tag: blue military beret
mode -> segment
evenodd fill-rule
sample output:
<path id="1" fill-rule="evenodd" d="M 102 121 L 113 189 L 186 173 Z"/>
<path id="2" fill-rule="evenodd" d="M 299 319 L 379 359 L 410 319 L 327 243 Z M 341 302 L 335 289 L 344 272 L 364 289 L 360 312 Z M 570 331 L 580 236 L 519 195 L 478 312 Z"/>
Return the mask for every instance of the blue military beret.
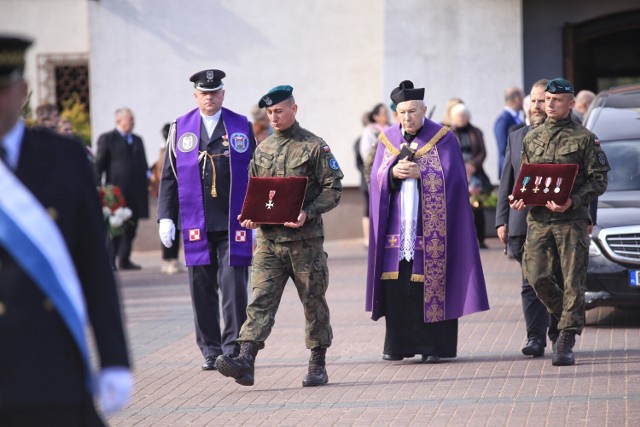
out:
<path id="1" fill-rule="evenodd" d="M 21 37 L 10 35 L 0 35 L 0 86 L 8 85 L 22 78 L 25 65 L 25 53 L 27 49 L 32 43 L 32 41 Z"/>
<path id="2" fill-rule="evenodd" d="M 569 93 L 574 94 L 574 89 L 570 82 L 563 78 L 556 78 L 548 81 L 546 88 L 546 92 L 554 94 Z"/>
<path id="3" fill-rule="evenodd" d="M 402 102 L 414 100 L 423 100 L 424 98 L 425 88 L 414 88 L 414 84 L 409 80 L 403 80 L 399 85 L 399 86 L 393 89 L 390 95 L 391 100 L 397 105 Z"/>
<path id="4" fill-rule="evenodd" d="M 258 104 L 259 107 L 262 108 L 270 106 L 275 105 L 283 101 L 292 97 L 293 87 L 288 85 L 281 85 L 273 88 L 265 95 L 261 98 Z"/>
<path id="5" fill-rule="evenodd" d="M 207 69 L 194 74 L 190 77 L 190 81 L 193 82 L 196 89 L 204 92 L 217 91 L 223 88 L 222 77 L 223 79 L 226 75 L 223 71 L 215 69 Z"/>

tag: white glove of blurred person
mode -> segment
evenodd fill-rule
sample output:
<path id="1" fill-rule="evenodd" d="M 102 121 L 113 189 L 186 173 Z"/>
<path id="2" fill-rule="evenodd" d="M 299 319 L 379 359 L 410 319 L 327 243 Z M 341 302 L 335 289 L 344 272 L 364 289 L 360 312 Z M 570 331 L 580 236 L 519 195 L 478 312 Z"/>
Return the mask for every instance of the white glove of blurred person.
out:
<path id="1" fill-rule="evenodd" d="M 132 377 L 128 368 L 122 367 L 109 367 L 101 370 L 99 374 L 98 383 L 98 388 L 99 398 L 105 416 L 109 416 L 122 409 L 126 406 L 131 396 L 132 386 Z"/>
<path id="2" fill-rule="evenodd" d="M 175 225 L 171 219 L 159 219 L 159 236 L 162 243 L 166 248 L 171 248 L 175 239 Z"/>

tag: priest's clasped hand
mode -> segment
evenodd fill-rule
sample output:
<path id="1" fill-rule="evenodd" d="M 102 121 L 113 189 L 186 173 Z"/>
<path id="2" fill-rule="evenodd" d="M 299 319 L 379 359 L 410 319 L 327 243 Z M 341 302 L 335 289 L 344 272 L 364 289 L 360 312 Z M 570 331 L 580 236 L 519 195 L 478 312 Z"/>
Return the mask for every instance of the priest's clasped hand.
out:
<path id="1" fill-rule="evenodd" d="M 405 159 L 401 159 L 392 169 L 393 177 L 401 180 L 413 178 L 414 179 L 418 179 L 421 177 L 420 172 L 418 166 L 415 162 L 409 161 Z"/>

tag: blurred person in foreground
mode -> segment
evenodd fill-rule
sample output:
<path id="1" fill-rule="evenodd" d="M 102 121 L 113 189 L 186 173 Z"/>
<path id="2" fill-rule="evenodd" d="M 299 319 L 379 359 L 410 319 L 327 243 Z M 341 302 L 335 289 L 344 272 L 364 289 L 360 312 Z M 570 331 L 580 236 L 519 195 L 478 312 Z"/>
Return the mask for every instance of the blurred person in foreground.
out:
<path id="1" fill-rule="evenodd" d="M 384 316 L 387 325 L 382 360 L 395 361 L 421 354 L 424 363 L 439 363 L 442 358 L 457 357 L 458 317 L 489 309 L 487 294 L 469 199 L 465 167 L 459 144 L 453 132 L 425 117 L 424 89 L 415 88 L 411 81 L 405 80 L 391 92 L 391 99 L 396 103 L 399 123 L 382 131 L 371 173 L 370 197 L 371 201 L 371 223 L 366 294 L 366 310 L 371 311 L 373 321 Z"/>
<path id="2" fill-rule="evenodd" d="M 532 206 L 527 217 L 527 234 L 522 264 L 525 278 L 533 287 L 538 297 L 558 323 L 559 335 L 554 345 L 553 366 L 573 365 L 575 361 L 573 350 L 576 335 L 580 335 L 584 327 L 586 278 L 590 244 L 588 230 L 592 220 L 589 210 L 589 203 L 605 191 L 608 183 L 607 173 L 610 169 L 608 160 L 596 136 L 571 118 L 571 109 L 575 104 L 573 87 L 565 78 L 549 80 L 545 90 L 545 109 L 547 118 L 544 124 L 528 132 L 523 140 L 522 163 L 567 164 L 577 164 L 579 168 L 571 193 L 565 204 L 559 205 L 549 200 L 545 206 Z M 518 211 L 527 209 L 523 200 L 510 198 L 510 207 Z M 560 267 L 564 281 L 563 289 L 556 279 L 555 272 Z M 555 186 L 561 186 L 561 182 L 556 181 Z"/>
<path id="3" fill-rule="evenodd" d="M 275 132 L 258 146 L 250 166 L 250 176 L 262 177 L 307 176 L 308 180 L 302 208 L 295 222 L 287 222 L 281 225 L 257 224 L 250 219 L 243 220 L 241 226 L 250 229 L 259 228 L 257 245 L 253 259 L 251 280 L 253 299 L 247 308 L 247 319 L 243 325 L 238 338 L 241 348 L 239 357 L 222 356 L 217 359 L 216 366 L 221 374 L 234 378 L 239 385 L 250 386 L 254 384 L 254 365 L 258 351 L 263 348 L 274 324 L 277 310 L 287 281 L 292 278 L 305 313 L 305 344 L 311 353 L 307 372 L 302 381 L 302 387 L 325 385 L 329 380 L 325 364 L 326 351 L 331 345 L 333 337 L 329 308 L 325 297 L 329 276 L 326 253 L 323 246 L 324 238 L 324 229 L 321 215 L 337 206 L 341 195 L 343 174 L 327 143 L 319 137 L 300 126 L 296 119 L 298 108 L 289 85 L 281 85 L 272 89 L 260 99 L 259 106 L 265 108 Z"/>
<path id="4" fill-rule="evenodd" d="M 116 283 L 107 254 L 102 211 L 84 147 L 79 142 L 42 129 L 26 127 L 19 114 L 27 98 L 28 88 L 23 76 L 25 52 L 32 42 L 21 37 L 2 35 L 0 39 L 0 329 L 0 425 L 4 427 L 21 426 L 104 426 L 94 406 L 93 393 L 98 394 L 104 414 L 108 416 L 125 407 L 130 397 L 132 381 Z M 95 342 L 100 373 L 94 378 L 91 368 L 89 342 Z M 84 333 L 89 321 L 94 339 L 88 340 Z"/>

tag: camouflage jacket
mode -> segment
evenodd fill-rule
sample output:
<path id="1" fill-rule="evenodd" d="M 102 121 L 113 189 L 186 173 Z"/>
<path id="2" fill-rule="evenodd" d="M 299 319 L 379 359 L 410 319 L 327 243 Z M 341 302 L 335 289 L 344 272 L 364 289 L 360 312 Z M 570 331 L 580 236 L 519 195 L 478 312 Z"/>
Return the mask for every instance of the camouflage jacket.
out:
<path id="1" fill-rule="evenodd" d="M 585 219 L 590 220 L 589 202 L 606 191 L 608 181 L 607 173 L 610 169 L 606 155 L 600 146 L 596 136 L 581 125 L 568 118 L 560 120 L 547 119 L 544 124 L 530 131 L 524 138 L 522 150 L 522 163 L 550 163 L 554 164 L 573 163 L 580 165 L 571 195 L 572 205 L 565 213 L 553 212 L 542 206 L 532 207 L 529 213 L 529 218 L 538 221 L 549 222 L 549 221 Z"/>
<path id="2" fill-rule="evenodd" d="M 303 226 L 298 229 L 277 225 L 261 225 L 259 235 L 264 238 L 278 242 L 300 240 L 324 235 L 321 214 L 330 210 L 337 206 L 341 197 L 342 187 L 341 180 L 343 176 L 339 166 L 328 145 L 322 139 L 305 129 L 296 122 L 290 128 L 282 132 L 276 131 L 257 146 L 250 167 L 250 176 L 265 177 L 306 176 L 308 180 L 303 206 L 307 218 Z"/>

